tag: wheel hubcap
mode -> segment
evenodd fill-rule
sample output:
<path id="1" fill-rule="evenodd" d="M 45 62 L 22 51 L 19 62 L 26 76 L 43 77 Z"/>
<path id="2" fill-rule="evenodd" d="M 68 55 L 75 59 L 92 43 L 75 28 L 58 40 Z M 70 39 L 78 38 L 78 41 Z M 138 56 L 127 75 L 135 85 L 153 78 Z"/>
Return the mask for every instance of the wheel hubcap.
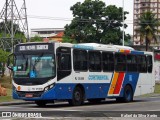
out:
<path id="1" fill-rule="evenodd" d="M 77 92 L 75 94 L 75 100 L 78 101 L 80 100 L 80 94 L 81 93 Z"/>
<path id="2" fill-rule="evenodd" d="M 127 100 L 130 100 L 131 98 L 131 94 L 129 90 L 126 91 L 126 96 Z"/>

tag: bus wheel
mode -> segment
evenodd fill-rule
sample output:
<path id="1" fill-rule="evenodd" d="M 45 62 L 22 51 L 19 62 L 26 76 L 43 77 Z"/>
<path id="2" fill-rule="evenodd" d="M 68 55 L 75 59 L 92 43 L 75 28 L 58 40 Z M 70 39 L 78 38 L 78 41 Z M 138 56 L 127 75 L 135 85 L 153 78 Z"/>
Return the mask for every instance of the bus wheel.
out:
<path id="1" fill-rule="evenodd" d="M 40 107 L 45 107 L 47 103 L 46 101 L 35 101 L 36 104 Z"/>
<path id="2" fill-rule="evenodd" d="M 73 96 L 71 100 L 68 101 L 70 105 L 77 106 L 82 105 L 84 101 L 84 98 L 82 90 L 80 87 L 76 87 L 73 92 Z"/>
<path id="3" fill-rule="evenodd" d="M 123 102 L 129 102 L 133 101 L 133 91 L 130 85 L 127 85 L 126 87 L 125 85 L 123 97 Z"/>

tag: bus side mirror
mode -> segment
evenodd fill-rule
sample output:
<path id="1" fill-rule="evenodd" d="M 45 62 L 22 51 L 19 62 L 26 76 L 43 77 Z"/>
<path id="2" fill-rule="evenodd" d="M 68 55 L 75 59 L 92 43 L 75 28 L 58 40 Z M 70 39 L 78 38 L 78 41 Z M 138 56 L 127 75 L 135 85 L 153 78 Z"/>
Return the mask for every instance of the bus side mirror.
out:
<path id="1" fill-rule="evenodd" d="M 12 59 L 11 58 L 13 57 L 13 53 L 9 55 L 7 61 L 7 68 L 12 71 L 13 71 L 13 65 L 11 61 Z"/>

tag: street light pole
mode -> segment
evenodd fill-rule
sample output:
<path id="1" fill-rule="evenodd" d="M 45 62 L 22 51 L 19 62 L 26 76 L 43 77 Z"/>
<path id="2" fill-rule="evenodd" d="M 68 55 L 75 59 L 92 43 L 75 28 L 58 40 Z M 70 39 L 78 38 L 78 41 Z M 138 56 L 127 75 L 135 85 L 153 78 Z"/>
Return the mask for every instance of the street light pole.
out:
<path id="1" fill-rule="evenodd" d="M 123 47 L 124 45 L 124 0 L 122 0 L 122 4 L 123 8 L 122 6 L 123 12 L 122 10 L 123 14 L 122 12 L 123 22 L 123 29 L 122 42 Z"/>
<path id="2" fill-rule="evenodd" d="M 11 41 L 12 45 L 11 49 L 12 47 L 11 51 L 13 52 L 14 48 L 14 44 L 13 40 L 14 36 L 13 29 L 13 21 L 14 17 L 13 13 L 14 15 L 13 11 L 14 13 L 13 6 L 13 0 L 11 0 Z"/>

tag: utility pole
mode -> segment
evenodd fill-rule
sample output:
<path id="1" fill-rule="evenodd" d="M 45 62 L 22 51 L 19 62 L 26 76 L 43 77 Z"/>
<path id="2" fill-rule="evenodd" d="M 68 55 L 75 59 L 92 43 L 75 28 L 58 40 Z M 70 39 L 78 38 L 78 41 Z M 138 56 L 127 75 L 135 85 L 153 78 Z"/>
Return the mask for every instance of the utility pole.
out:
<path id="1" fill-rule="evenodd" d="M 11 47 L 12 51 L 11 49 L 12 53 L 14 49 L 12 48 L 14 48 L 14 44 L 13 37 L 14 39 L 13 28 L 13 22 L 14 18 L 13 13 L 13 0 L 11 2 L 11 45 L 12 49 Z"/>
<path id="2" fill-rule="evenodd" d="M 122 0 L 123 12 L 122 10 L 123 14 L 122 12 L 123 22 L 123 29 L 122 42 L 123 47 L 124 45 L 124 0 Z"/>
<path id="3" fill-rule="evenodd" d="M 5 11 L 6 9 L 5 14 L 5 25 L 7 22 L 7 8 L 8 0 L 6 0 L 6 7 Z M 5 37 L 6 35 L 6 27 L 3 29 L 5 29 L 4 34 Z"/>
<path id="4" fill-rule="evenodd" d="M 1 49 L 9 51 L 13 50 L 14 45 L 22 42 L 22 38 L 15 38 L 15 35 L 17 31 L 20 31 L 24 33 L 26 37 L 27 41 L 29 41 L 28 23 L 27 18 L 26 5 L 25 0 L 17 0 L 17 2 L 21 3 L 22 5 L 21 7 L 17 7 L 16 3 L 16 0 L 5 0 L 6 1 L 4 6 L 0 12 L 0 22 L 3 23 L 1 29 L 2 27 L 2 32 L 4 33 L 2 37 L 0 37 L 0 48 L 3 48 Z"/>

